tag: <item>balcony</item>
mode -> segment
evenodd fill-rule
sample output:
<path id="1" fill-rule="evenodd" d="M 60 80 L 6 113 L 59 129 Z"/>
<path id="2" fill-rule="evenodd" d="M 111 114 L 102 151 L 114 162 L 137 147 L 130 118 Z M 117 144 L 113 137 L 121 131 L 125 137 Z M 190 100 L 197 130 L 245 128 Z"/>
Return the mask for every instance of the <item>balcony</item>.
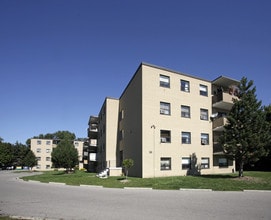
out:
<path id="1" fill-rule="evenodd" d="M 93 129 L 88 129 L 88 137 L 94 139 L 98 139 L 98 129 L 92 130 Z"/>
<path id="2" fill-rule="evenodd" d="M 224 127 L 227 123 L 227 121 L 226 117 L 220 117 L 215 119 L 214 118 L 213 125 L 213 131 L 223 131 Z"/>
<path id="3" fill-rule="evenodd" d="M 215 108 L 223 109 L 228 111 L 231 110 L 231 109 L 233 105 L 233 99 L 237 99 L 237 97 L 233 95 L 228 92 L 220 92 L 212 97 L 212 101 L 213 105 L 211 105 Z"/>

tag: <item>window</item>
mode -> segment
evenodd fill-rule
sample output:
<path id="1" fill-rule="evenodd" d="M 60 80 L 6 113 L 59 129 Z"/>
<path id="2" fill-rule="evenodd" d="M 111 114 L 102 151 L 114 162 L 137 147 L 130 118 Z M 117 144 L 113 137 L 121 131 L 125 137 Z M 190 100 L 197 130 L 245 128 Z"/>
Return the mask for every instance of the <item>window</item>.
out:
<path id="1" fill-rule="evenodd" d="M 203 120 L 208 120 L 208 110 L 206 109 L 200 109 L 200 119 Z"/>
<path id="2" fill-rule="evenodd" d="M 165 87 L 169 88 L 170 86 L 170 77 L 169 76 L 161 75 L 160 76 L 160 85 L 161 87 Z"/>
<path id="3" fill-rule="evenodd" d="M 46 149 L 46 153 L 50 153 L 52 151 L 50 149 Z"/>
<path id="4" fill-rule="evenodd" d="M 182 105 L 181 108 L 181 117 L 190 118 L 190 108 L 191 107 L 187 106 Z"/>
<path id="5" fill-rule="evenodd" d="M 124 119 L 124 110 L 121 110 L 121 119 Z"/>
<path id="6" fill-rule="evenodd" d="M 162 130 L 161 129 L 160 134 L 161 143 L 170 143 L 171 141 L 171 135 L 169 130 Z"/>
<path id="7" fill-rule="evenodd" d="M 160 114 L 166 115 L 170 115 L 170 103 L 160 102 Z"/>
<path id="8" fill-rule="evenodd" d="M 37 162 L 38 161 L 41 161 L 41 157 L 36 157 Z"/>
<path id="9" fill-rule="evenodd" d="M 218 159 L 219 167 L 228 167 L 228 162 L 227 158 L 220 158 Z"/>
<path id="10" fill-rule="evenodd" d="M 200 84 L 200 89 L 199 87 L 200 91 L 200 95 L 204 96 L 208 96 L 208 91 L 207 86 L 203 85 Z"/>
<path id="11" fill-rule="evenodd" d="M 181 91 L 188 92 L 190 92 L 190 85 L 189 81 L 181 80 Z"/>
<path id="12" fill-rule="evenodd" d="M 161 158 L 160 161 L 160 170 L 171 170 L 171 158 Z"/>
<path id="13" fill-rule="evenodd" d="M 120 140 L 124 139 L 124 130 L 121 130 L 120 133 Z"/>
<path id="14" fill-rule="evenodd" d="M 41 145 L 41 140 L 37 140 L 37 145 Z"/>
<path id="15" fill-rule="evenodd" d="M 201 145 L 209 145 L 209 134 L 203 133 L 201 133 Z"/>
<path id="16" fill-rule="evenodd" d="M 190 157 L 183 157 L 182 160 L 182 168 L 183 170 L 190 169 L 191 165 L 191 161 Z"/>
<path id="17" fill-rule="evenodd" d="M 79 145 L 79 142 L 75 141 L 77 142 L 74 142 L 74 145 L 76 149 Z"/>
<path id="18" fill-rule="evenodd" d="M 189 132 L 182 132 L 181 137 L 182 135 L 182 144 L 191 144 L 191 133 Z"/>
<path id="19" fill-rule="evenodd" d="M 49 141 L 48 139 L 46 142 L 46 145 L 50 145 L 51 143 L 50 139 Z"/>
<path id="20" fill-rule="evenodd" d="M 37 148 L 36 151 L 37 153 L 41 153 L 41 148 Z"/>
<path id="21" fill-rule="evenodd" d="M 50 165 L 46 165 L 46 169 L 50 169 Z"/>
<path id="22" fill-rule="evenodd" d="M 201 169 L 209 169 L 209 158 L 201 158 Z"/>
<path id="23" fill-rule="evenodd" d="M 46 157 L 46 161 L 51 161 L 51 158 L 50 157 Z"/>

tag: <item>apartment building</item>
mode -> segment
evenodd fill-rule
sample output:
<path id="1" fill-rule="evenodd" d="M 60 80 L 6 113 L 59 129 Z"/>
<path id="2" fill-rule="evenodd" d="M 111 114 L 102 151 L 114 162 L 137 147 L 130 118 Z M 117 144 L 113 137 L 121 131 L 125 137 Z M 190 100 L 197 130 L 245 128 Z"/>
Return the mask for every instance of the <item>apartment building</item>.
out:
<path id="1" fill-rule="evenodd" d="M 92 155 L 93 163 L 91 167 L 98 172 L 107 167 L 114 175 L 121 174 L 115 170 L 120 169 L 123 160 L 129 158 L 134 159 L 134 165 L 129 171 L 129 175 L 143 178 L 195 174 L 229 173 L 235 168 L 235 162 L 225 156 L 221 146 L 219 146 L 218 139 L 226 122 L 225 117 L 233 105 L 233 100 L 235 93 L 235 89 L 239 81 L 222 76 L 212 81 L 149 64 L 142 63 L 138 68 L 119 99 L 106 98 L 98 117 L 90 117 L 89 126 L 89 139 L 94 138 L 91 134 L 92 119 L 96 124 L 95 137 L 96 145 Z"/>
<path id="2" fill-rule="evenodd" d="M 53 168 L 51 158 L 51 154 L 53 150 L 53 148 L 55 148 L 59 142 L 59 140 L 49 139 L 39 139 L 33 138 L 30 145 L 31 149 L 34 153 L 37 159 L 38 163 L 34 168 L 33 166 L 33 170 L 41 170 L 39 171 L 52 170 Z M 79 157 L 79 169 L 84 167 L 83 166 L 83 149 L 84 141 L 77 140 L 73 140 L 75 141 L 72 141 L 75 148 L 77 149 Z"/>

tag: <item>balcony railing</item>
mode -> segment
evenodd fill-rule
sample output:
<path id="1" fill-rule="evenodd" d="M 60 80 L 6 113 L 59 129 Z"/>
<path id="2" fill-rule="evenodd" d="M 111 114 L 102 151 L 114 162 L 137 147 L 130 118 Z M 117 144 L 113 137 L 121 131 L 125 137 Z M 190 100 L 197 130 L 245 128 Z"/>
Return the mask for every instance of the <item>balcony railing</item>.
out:
<path id="1" fill-rule="evenodd" d="M 218 117 L 220 118 L 216 118 L 213 122 L 213 130 L 216 131 L 223 131 L 224 127 L 227 123 L 227 121 L 226 117 Z"/>
<path id="2" fill-rule="evenodd" d="M 229 110 L 232 108 L 233 104 L 233 98 L 235 98 L 236 99 L 237 97 L 233 95 L 228 92 L 221 92 L 219 93 L 218 93 L 212 97 L 212 99 L 213 107 L 222 109 Z"/>

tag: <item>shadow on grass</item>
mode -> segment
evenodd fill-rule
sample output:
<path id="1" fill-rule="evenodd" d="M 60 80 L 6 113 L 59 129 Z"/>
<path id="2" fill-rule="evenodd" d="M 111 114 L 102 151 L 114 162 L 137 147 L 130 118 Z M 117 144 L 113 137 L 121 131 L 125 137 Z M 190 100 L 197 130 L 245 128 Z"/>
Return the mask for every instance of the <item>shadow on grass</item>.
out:
<path id="1" fill-rule="evenodd" d="M 223 175 L 201 175 L 197 177 L 203 178 L 216 179 L 233 179 L 238 177 L 238 176 L 226 174 L 225 175 L 221 174 Z"/>
<path id="2" fill-rule="evenodd" d="M 68 174 L 64 171 L 55 173 L 51 174 L 56 176 L 59 175 L 63 175 Z"/>

